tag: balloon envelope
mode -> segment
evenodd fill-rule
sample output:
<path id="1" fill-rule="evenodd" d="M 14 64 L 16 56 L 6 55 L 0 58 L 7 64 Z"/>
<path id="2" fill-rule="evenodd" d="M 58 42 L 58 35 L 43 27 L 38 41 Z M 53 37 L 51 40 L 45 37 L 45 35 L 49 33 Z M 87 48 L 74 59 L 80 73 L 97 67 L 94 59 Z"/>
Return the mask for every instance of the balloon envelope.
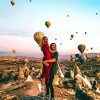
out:
<path id="1" fill-rule="evenodd" d="M 14 55 L 16 52 L 16 50 L 14 48 L 12 52 L 13 52 Z"/>
<path id="2" fill-rule="evenodd" d="M 72 40 L 72 38 L 69 39 Z"/>
<path id="3" fill-rule="evenodd" d="M 46 21 L 45 24 L 48 29 L 51 25 L 51 22 L 50 21 Z"/>
<path id="4" fill-rule="evenodd" d="M 14 6 L 16 2 L 16 0 L 11 0 L 12 7 L 13 6 Z"/>
<path id="5" fill-rule="evenodd" d="M 66 16 L 69 17 L 69 15 Z"/>
<path id="6" fill-rule="evenodd" d="M 59 44 L 62 45 L 62 43 Z"/>
<path id="7" fill-rule="evenodd" d="M 87 34 L 87 32 L 84 33 Z"/>
<path id="8" fill-rule="evenodd" d="M 91 47 L 91 50 L 93 50 L 93 47 Z"/>
<path id="9" fill-rule="evenodd" d="M 82 54 L 84 52 L 85 48 L 86 48 L 84 44 L 80 44 L 79 46 L 78 44 L 78 49 Z"/>
<path id="10" fill-rule="evenodd" d="M 96 15 L 98 14 L 97 12 Z"/>
<path id="11" fill-rule="evenodd" d="M 72 34 L 71 37 L 72 38 L 75 36 Z"/>
<path id="12" fill-rule="evenodd" d="M 57 40 L 57 38 L 54 39 Z"/>
<path id="13" fill-rule="evenodd" d="M 43 32 L 36 32 L 34 35 L 34 39 L 38 44 L 40 47 L 42 44 L 42 38 L 45 36 Z"/>
<path id="14" fill-rule="evenodd" d="M 88 51 L 88 49 L 85 50 Z"/>

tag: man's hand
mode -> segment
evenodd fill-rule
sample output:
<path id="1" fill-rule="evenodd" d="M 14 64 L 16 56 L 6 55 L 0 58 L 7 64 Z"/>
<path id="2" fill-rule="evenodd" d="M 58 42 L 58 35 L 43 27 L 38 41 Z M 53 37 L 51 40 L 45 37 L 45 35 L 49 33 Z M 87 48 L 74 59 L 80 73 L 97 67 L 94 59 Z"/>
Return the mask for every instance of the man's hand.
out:
<path id="1" fill-rule="evenodd" d="M 45 61 L 41 62 L 46 66 L 49 66 L 49 64 Z"/>
<path id="2" fill-rule="evenodd" d="M 46 62 L 47 61 L 43 61 L 42 64 L 45 64 Z"/>

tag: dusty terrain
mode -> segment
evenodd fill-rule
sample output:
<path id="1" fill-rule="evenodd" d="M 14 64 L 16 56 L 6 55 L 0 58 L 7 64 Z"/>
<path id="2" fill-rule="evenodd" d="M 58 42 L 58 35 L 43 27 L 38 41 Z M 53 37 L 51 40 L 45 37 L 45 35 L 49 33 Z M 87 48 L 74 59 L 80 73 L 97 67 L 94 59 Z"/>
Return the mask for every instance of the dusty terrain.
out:
<path id="1" fill-rule="evenodd" d="M 1 57 L 0 60 L 0 71 L 1 75 L 3 72 L 3 75 L 2 77 L 0 75 L 0 79 L 0 100 L 46 100 L 45 95 L 45 88 L 46 87 L 42 88 L 42 92 L 39 91 L 38 86 L 38 85 L 40 82 L 38 78 L 38 74 L 36 72 L 32 73 L 33 82 L 26 82 L 26 79 L 21 79 L 13 76 L 18 75 L 18 68 L 23 65 L 23 62 L 24 58 L 17 57 L 13 58 L 15 57 Z M 71 82 L 71 79 L 69 78 L 60 78 L 59 84 L 60 83 L 58 86 L 54 86 L 55 96 L 55 100 L 75 100 L 75 92 L 73 88 L 72 83 L 69 87 L 66 82 Z M 28 67 L 31 69 L 34 67 L 36 69 L 42 69 L 42 66 L 41 59 L 36 59 L 38 60 L 33 59 L 29 59 Z M 90 95 L 94 96 L 95 100 L 100 100 L 100 94 L 95 93 L 95 92 L 91 90 L 89 91 Z M 62 71 L 64 75 L 67 70 L 68 69 L 63 67 L 63 66 L 67 67 L 61 62 L 62 70 Z M 93 73 L 91 71 L 91 76 L 93 77 L 89 77 L 91 81 L 94 79 Z M 100 63 L 96 63 L 96 64 L 93 65 L 97 67 L 98 67 L 98 64 Z M 86 71 L 87 71 L 85 67 L 84 66 L 83 72 Z M 90 69 L 91 67 L 87 70 L 90 71 L 88 70 L 92 71 Z M 11 75 L 9 74 L 7 74 L 11 72 L 12 71 Z M 64 81 L 67 84 L 63 84 Z M 94 70 L 95 70 L 95 68 L 91 68 Z M 3 77 L 3 80 L 1 80 L 1 78 Z M 98 70 L 100 68 L 99 66 Z M 46 99 L 49 100 L 49 98 Z M 5 77 L 6 76 L 8 77 Z"/>

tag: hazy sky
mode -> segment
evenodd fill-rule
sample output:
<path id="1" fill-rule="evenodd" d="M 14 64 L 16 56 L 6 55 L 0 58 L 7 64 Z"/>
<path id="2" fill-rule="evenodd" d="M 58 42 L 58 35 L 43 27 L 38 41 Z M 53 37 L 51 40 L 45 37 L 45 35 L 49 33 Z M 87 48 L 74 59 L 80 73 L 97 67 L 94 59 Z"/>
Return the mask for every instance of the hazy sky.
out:
<path id="1" fill-rule="evenodd" d="M 57 47 L 58 51 L 60 54 L 64 54 L 79 53 L 77 46 L 80 44 L 85 44 L 88 50 L 88 52 L 99 52 L 100 50 L 100 45 L 99 47 L 100 41 L 100 0 L 32 0 L 32 2 L 28 2 L 31 0 L 16 0 L 16 4 L 13 7 L 10 3 L 11 0 L 0 0 L 0 52 L 10 52 L 9 55 L 11 54 L 12 49 L 16 49 L 17 51 L 16 56 L 17 54 L 24 55 L 28 55 L 37 57 L 39 54 L 42 55 L 42 53 L 36 42 L 34 41 L 33 36 L 35 32 L 40 31 L 44 32 L 48 37 L 49 39 L 49 44 L 53 42 L 57 43 Z M 45 21 L 47 21 L 47 20 L 51 21 L 52 24 L 50 28 L 45 27 Z M 70 35 L 73 34 L 74 36 L 73 40 L 70 40 Z M 57 38 L 57 41 L 55 41 L 55 38 Z M 91 47 L 93 47 L 93 50 L 91 50 Z M 68 15 L 70 16 L 68 18 L 67 14 Z M 75 33 L 78 32 L 78 34 Z M 84 33 L 87 32 L 87 34 Z M 62 43 L 62 45 L 59 44 Z"/>

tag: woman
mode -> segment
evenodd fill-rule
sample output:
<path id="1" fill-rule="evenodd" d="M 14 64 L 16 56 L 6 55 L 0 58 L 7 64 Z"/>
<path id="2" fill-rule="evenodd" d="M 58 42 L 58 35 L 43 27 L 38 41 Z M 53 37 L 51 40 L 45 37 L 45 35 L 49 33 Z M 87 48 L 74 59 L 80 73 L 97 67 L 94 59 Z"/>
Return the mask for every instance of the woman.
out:
<path id="1" fill-rule="evenodd" d="M 56 49 L 56 44 L 55 43 L 51 43 L 51 45 L 50 46 L 52 59 L 48 60 L 46 60 L 42 63 L 52 63 L 52 65 L 50 73 L 50 79 L 49 83 L 46 83 L 46 96 L 50 95 L 49 94 L 49 90 L 50 88 L 51 95 L 51 99 L 54 99 L 54 92 L 53 83 L 54 75 L 56 75 L 58 67 L 57 69 L 57 67 L 58 53 Z"/>
<path id="2" fill-rule="evenodd" d="M 50 60 L 51 58 L 51 53 L 49 48 L 48 39 L 45 35 L 42 39 L 42 45 L 41 49 L 43 53 L 44 57 L 43 56 L 43 61 L 46 60 Z M 42 75 L 41 76 L 43 80 L 45 77 L 45 83 L 48 83 L 50 78 L 50 73 L 51 67 L 51 63 L 46 64 L 48 63 L 44 63 L 43 66 Z"/>

